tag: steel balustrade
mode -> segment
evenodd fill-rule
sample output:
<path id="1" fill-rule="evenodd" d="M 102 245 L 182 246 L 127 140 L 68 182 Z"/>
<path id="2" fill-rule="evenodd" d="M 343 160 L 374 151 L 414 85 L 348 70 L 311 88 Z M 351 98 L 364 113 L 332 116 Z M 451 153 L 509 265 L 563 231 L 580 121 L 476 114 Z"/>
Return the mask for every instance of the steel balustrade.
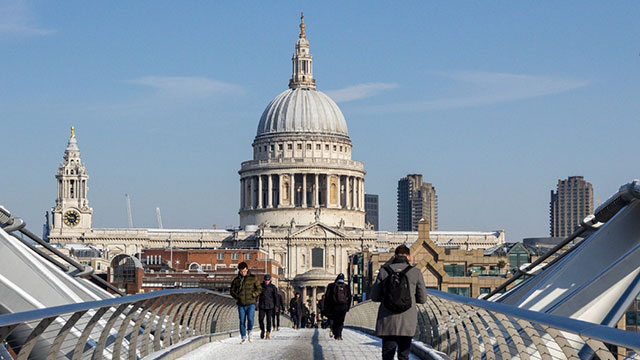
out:
<path id="1" fill-rule="evenodd" d="M 239 329 L 235 301 L 229 296 L 202 289 L 174 289 L 121 297 L 112 299 L 72 304 L 4 315 L 0 315 L 0 343 L 10 355 L 18 359 L 38 358 L 47 359 L 67 358 L 71 359 L 140 358 L 195 336 L 226 332 Z M 288 324 L 288 318 L 284 317 L 284 323 Z"/>
<path id="2" fill-rule="evenodd" d="M 418 327 L 415 339 L 419 340 L 453 359 L 510 359 L 514 358 L 527 359 L 591 359 L 594 355 L 601 359 L 640 358 L 640 334 L 578 320 L 526 310 L 507 305 L 428 289 L 427 303 L 418 305 Z M 366 301 L 352 307 L 345 320 L 345 325 L 349 325 L 375 329 L 376 318 L 380 303 Z"/>

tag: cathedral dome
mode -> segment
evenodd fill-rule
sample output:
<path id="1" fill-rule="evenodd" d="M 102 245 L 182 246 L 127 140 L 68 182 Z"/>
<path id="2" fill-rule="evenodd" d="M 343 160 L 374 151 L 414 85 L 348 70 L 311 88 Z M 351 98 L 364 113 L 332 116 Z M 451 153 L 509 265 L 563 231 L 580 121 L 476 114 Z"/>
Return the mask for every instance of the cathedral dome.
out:
<path id="1" fill-rule="evenodd" d="M 259 123 L 256 136 L 280 134 L 285 133 L 312 133 L 343 136 L 348 137 L 347 124 L 342 112 L 334 101 L 325 94 L 315 89 L 301 88 L 288 89 L 280 94 L 267 106 L 262 115 Z"/>

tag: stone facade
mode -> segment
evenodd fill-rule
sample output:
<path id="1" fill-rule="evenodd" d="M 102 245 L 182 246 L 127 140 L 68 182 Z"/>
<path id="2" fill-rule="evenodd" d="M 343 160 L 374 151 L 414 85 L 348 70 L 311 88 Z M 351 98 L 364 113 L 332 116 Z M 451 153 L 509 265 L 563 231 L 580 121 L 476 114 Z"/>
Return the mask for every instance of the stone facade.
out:
<path id="1" fill-rule="evenodd" d="M 508 255 L 496 256 L 487 256 L 483 249 L 474 249 L 470 250 L 446 248 L 438 245 L 430 237 L 428 221 L 420 221 L 418 239 L 410 245 L 411 264 L 421 269 L 427 288 L 458 293 L 462 295 L 477 297 L 483 293 L 487 293 L 499 286 L 511 276 L 508 264 L 509 259 Z M 350 274 L 353 278 L 352 287 L 353 292 L 361 300 L 366 300 L 380 268 L 393 256 L 393 248 L 385 251 L 374 250 L 362 252 L 351 258 L 349 269 Z"/>

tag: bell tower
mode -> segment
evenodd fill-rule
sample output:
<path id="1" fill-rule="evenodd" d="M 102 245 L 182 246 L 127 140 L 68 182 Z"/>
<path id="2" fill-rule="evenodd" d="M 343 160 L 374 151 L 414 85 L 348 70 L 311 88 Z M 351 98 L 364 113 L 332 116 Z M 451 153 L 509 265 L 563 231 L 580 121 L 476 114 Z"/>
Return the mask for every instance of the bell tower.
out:
<path id="1" fill-rule="evenodd" d="M 57 192 L 56 207 L 52 210 L 53 216 L 52 230 L 87 230 L 91 228 L 93 210 L 88 205 L 88 199 L 87 194 L 88 190 L 87 183 L 88 177 L 85 166 L 81 159 L 80 153 L 75 135 L 75 128 L 72 126 L 69 140 L 63 158 L 63 163 L 59 166 L 56 177 L 57 181 Z"/>

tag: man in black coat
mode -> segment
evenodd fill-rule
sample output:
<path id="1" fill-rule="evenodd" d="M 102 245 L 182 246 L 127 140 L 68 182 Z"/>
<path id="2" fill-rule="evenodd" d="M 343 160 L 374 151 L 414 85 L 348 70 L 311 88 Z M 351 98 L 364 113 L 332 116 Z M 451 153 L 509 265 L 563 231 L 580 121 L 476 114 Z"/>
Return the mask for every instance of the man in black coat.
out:
<path id="1" fill-rule="evenodd" d="M 331 330 L 333 335 L 336 340 L 343 340 L 342 336 L 342 332 L 344 325 L 344 321 L 346 314 L 350 308 L 352 297 L 348 284 L 345 283 L 344 274 L 340 273 L 337 277 L 334 283 L 328 284 L 323 306 L 323 310 L 332 321 Z"/>
<path id="2" fill-rule="evenodd" d="M 271 282 L 271 278 L 270 274 L 264 275 L 264 280 L 262 284 L 262 291 L 259 297 L 258 307 L 259 309 L 259 323 L 261 331 L 261 339 L 265 338 L 270 340 L 270 334 L 272 327 L 272 321 L 274 312 L 277 302 L 277 289 Z M 265 330 L 264 321 L 265 315 L 267 319 L 266 324 L 266 328 Z"/>

